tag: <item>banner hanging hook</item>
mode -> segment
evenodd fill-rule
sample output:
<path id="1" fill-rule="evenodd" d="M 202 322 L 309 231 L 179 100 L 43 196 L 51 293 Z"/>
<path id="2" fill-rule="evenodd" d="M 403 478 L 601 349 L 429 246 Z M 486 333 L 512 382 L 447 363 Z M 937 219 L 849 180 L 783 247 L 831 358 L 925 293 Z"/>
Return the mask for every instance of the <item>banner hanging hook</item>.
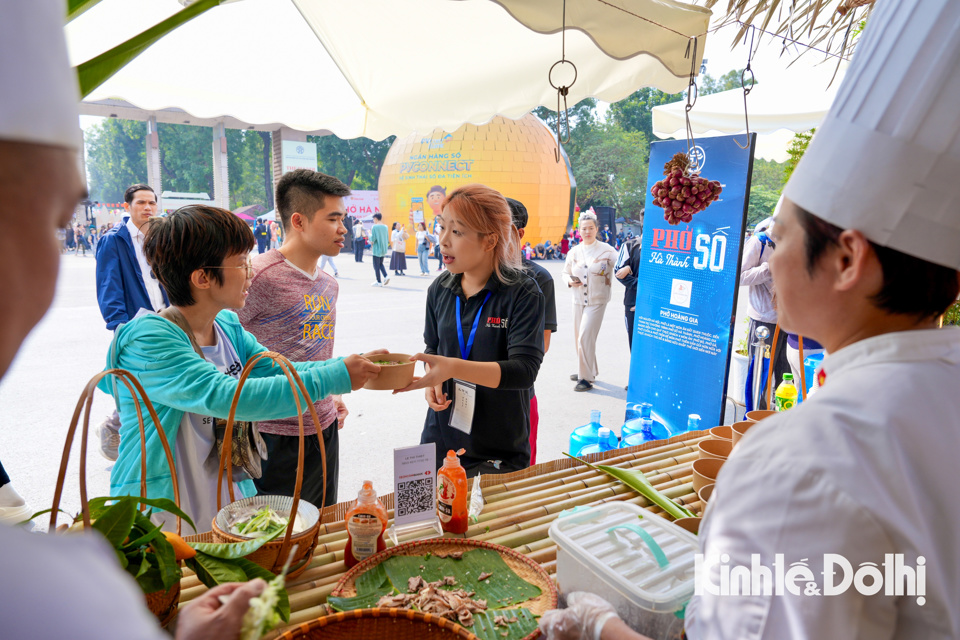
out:
<path id="1" fill-rule="evenodd" d="M 560 60 L 553 64 L 548 72 L 548 81 L 553 88 L 557 90 L 557 146 L 555 152 L 555 158 L 558 164 L 561 160 L 560 143 L 570 143 L 570 129 L 567 97 L 570 89 L 576 81 L 578 73 L 576 67 L 573 62 L 566 60 L 565 55 L 565 18 L 566 0 L 563 3 L 562 26 L 562 55 Z M 557 65 L 567 64 L 573 67 L 574 76 L 568 85 L 555 84 L 552 78 L 553 72 Z M 561 99 L 563 104 L 563 109 L 561 114 Z M 565 127 L 565 136 L 563 133 Z"/>
<path id="2" fill-rule="evenodd" d="M 746 143 L 742 146 L 735 138 L 734 141 L 740 149 L 747 149 L 750 144 L 750 136 L 749 121 L 747 105 L 747 97 L 756 83 L 754 73 L 751 67 L 752 59 L 754 51 L 754 38 L 756 29 L 752 24 L 749 29 L 750 35 L 750 46 L 748 52 L 748 59 L 747 64 L 741 75 L 741 85 L 743 89 L 744 103 L 744 109 L 746 128 Z M 744 43 L 746 45 L 747 35 L 745 32 L 744 37 Z M 746 84 L 749 77 L 749 86 Z"/>
<path id="3" fill-rule="evenodd" d="M 687 147 L 687 153 L 690 163 L 689 168 L 691 172 L 698 172 L 701 166 L 701 159 L 700 154 L 696 153 L 696 145 L 689 114 L 696 102 L 698 97 L 698 88 L 696 82 L 698 38 L 694 37 L 688 41 L 685 57 L 691 57 L 691 68 L 686 99 L 685 112 Z M 692 46 L 692 57 L 691 54 L 691 44 Z"/>

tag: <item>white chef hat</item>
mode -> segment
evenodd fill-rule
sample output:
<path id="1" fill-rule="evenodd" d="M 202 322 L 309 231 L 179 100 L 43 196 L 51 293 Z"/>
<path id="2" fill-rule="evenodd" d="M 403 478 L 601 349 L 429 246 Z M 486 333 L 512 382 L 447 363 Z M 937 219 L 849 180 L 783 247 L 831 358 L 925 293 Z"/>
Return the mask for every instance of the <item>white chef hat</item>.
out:
<path id="1" fill-rule="evenodd" d="M 785 189 L 784 195 L 802 208 L 840 228 L 860 230 L 874 243 L 938 264 L 960 270 L 960 190 L 956 184 L 960 175 L 960 3 L 956 0 L 884 0 L 877 3 L 834 102 Z"/>
<path id="2" fill-rule="evenodd" d="M 69 63 L 64 33 L 65 3 L 61 0 L 0 0 L 0 124 L 0 139 L 78 149 L 80 142 L 78 111 L 79 96 L 77 78 Z"/>

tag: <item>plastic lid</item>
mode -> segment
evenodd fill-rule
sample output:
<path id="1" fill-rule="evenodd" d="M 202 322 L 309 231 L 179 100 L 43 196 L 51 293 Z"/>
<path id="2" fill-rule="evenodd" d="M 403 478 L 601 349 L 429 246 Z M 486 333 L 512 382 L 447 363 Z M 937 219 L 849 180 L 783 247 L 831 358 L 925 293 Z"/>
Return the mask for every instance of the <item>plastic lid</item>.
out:
<path id="1" fill-rule="evenodd" d="M 644 402 L 638 405 L 642 418 L 652 418 L 652 404 Z"/>
<path id="2" fill-rule="evenodd" d="M 458 455 L 462 455 L 465 453 L 465 449 L 462 448 L 456 451 L 452 450 L 448 450 L 446 457 L 444 458 L 443 467 L 448 468 L 461 466 Z"/>
<path id="3" fill-rule="evenodd" d="M 591 410 L 591 422 L 594 423 L 598 423 L 599 425 L 601 415 L 601 411 L 599 410 Z"/>
<path id="4" fill-rule="evenodd" d="M 783 380 L 786 381 L 791 382 L 793 381 L 793 377 L 792 373 L 787 373 L 783 374 Z"/>
<path id="5" fill-rule="evenodd" d="M 601 427 L 598 432 L 599 439 L 608 439 L 611 434 L 611 430 L 606 427 Z"/>
<path id="6" fill-rule="evenodd" d="M 681 609 L 693 594 L 695 583 L 695 555 L 700 548 L 696 536 L 665 520 L 632 504 L 612 502 L 567 515 L 562 514 L 549 528 L 549 535 L 562 551 L 569 554 L 587 571 L 591 572 L 639 607 L 654 612 L 672 612 Z M 635 534 L 635 528 L 642 528 L 647 535 Z M 655 545 L 648 543 L 651 537 Z"/>
<path id="7" fill-rule="evenodd" d="M 375 489 L 374 490 L 372 481 L 368 480 L 364 480 L 362 483 L 362 487 L 358 494 L 357 502 L 362 503 L 370 503 L 376 500 L 377 496 Z"/>

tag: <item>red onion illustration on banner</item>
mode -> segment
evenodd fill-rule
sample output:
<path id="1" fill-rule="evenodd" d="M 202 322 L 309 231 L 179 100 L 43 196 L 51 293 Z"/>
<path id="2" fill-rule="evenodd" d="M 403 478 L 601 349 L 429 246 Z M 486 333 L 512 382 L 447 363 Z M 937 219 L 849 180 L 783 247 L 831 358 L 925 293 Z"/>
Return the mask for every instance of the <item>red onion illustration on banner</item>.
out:
<path id="1" fill-rule="evenodd" d="M 654 184 L 651 190 L 654 204 L 665 210 L 664 219 L 671 225 L 690 222 L 693 215 L 704 210 L 713 202 L 718 199 L 722 189 L 720 182 L 707 180 L 695 172 L 690 172 L 690 160 L 685 153 L 677 153 L 664 166 L 664 178 Z"/>

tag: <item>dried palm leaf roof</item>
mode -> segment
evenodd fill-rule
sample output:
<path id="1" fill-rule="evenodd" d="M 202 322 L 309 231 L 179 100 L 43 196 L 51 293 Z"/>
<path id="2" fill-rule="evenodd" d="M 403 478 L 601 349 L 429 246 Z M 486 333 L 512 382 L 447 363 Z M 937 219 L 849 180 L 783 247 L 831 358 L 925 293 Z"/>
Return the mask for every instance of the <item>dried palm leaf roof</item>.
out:
<path id="1" fill-rule="evenodd" d="M 801 41 L 807 45 L 844 58 L 849 58 L 853 51 L 861 22 L 867 19 L 876 0 L 728 0 L 726 13 L 720 22 L 725 23 L 739 22 L 741 26 L 733 43 L 741 41 L 748 29 L 752 26 L 777 36 Z M 706 7 L 712 8 L 721 0 L 706 0 Z"/>

